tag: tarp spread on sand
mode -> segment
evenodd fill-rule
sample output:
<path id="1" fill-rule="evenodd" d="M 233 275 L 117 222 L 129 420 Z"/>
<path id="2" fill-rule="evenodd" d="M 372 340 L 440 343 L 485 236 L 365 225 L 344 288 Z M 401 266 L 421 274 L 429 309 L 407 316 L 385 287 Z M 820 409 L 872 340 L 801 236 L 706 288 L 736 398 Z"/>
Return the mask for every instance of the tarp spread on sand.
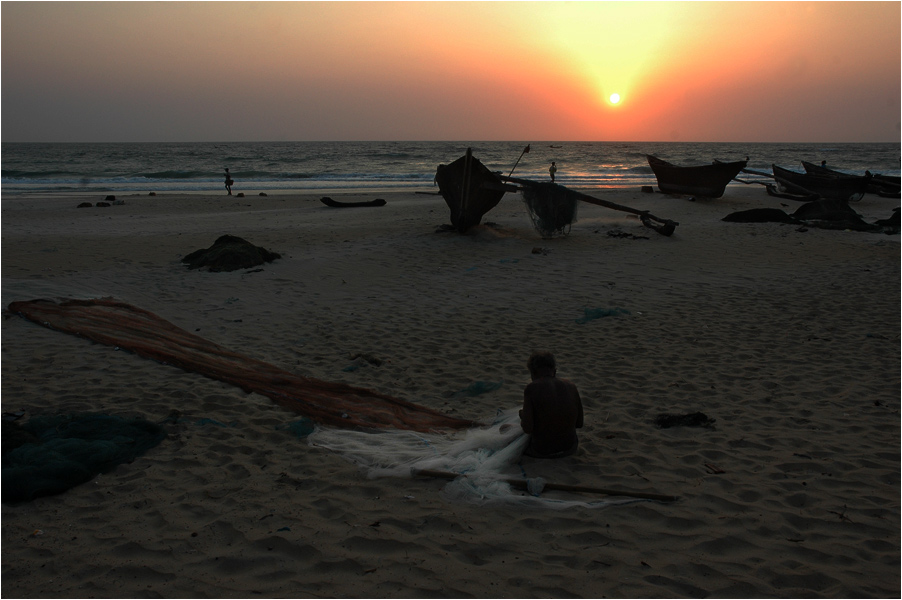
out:
<path id="1" fill-rule="evenodd" d="M 41 325 L 102 343 L 240 387 L 248 392 L 255 392 L 268 397 L 283 407 L 308 417 L 318 423 L 344 428 L 392 428 L 425 432 L 433 430 L 469 428 L 480 424 L 452 416 L 371 390 L 299 376 L 264 362 L 236 353 L 182 329 L 148 311 L 111 299 L 106 298 L 85 300 L 55 300 L 42 299 L 10 303 L 9 310 Z"/>

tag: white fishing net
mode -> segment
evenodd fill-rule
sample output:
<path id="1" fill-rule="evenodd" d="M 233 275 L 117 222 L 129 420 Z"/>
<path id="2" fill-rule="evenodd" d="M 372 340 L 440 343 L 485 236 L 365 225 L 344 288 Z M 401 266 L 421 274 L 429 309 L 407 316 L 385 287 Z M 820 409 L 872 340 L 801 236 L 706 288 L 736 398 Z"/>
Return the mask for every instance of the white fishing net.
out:
<path id="1" fill-rule="evenodd" d="M 447 501 L 480 504 L 512 504 L 525 507 L 564 509 L 578 506 L 598 508 L 640 501 L 634 498 L 609 498 L 587 501 L 552 498 L 540 496 L 545 484 L 542 478 L 528 478 L 520 459 L 529 439 L 520 427 L 517 408 L 499 413 L 491 426 L 450 433 L 422 433 L 398 430 L 367 432 L 318 427 L 307 439 L 310 445 L 335 451 L 362 468 L 370 478 L 387 477 L 411 478 L 421 471 L 437 471 L 460 475 L 445 486 L 442 493 Z M 527 481 L 528 492 L 513 488 L 505 479 L 518 479 Z"/>

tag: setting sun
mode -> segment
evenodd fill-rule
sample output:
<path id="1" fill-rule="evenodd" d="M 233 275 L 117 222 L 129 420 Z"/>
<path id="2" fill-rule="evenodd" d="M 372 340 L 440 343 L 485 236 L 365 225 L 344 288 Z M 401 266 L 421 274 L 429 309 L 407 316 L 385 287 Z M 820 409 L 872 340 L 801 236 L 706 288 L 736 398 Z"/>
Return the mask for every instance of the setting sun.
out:
<path id="1" fill-rule="evenodd" d="M 620 102 L 620 95 L 616 93 L 612 93 L 609 99 L 612 104 L 616 104 Z"/>

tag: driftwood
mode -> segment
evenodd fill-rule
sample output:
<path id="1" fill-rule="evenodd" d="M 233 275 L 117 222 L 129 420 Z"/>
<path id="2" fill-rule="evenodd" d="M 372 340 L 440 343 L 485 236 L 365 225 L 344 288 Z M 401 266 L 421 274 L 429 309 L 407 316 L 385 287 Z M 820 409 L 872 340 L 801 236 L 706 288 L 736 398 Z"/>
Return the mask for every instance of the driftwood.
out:
<path id="1" fill-rule="evenodd" d="M 321 202 L 327 206 L 335 208 L 369 207 L 379 207 L 387 205 L 385 199 L 376 199 L 368 201 L 336 201 L 329 197 L 321 197 Z"/>

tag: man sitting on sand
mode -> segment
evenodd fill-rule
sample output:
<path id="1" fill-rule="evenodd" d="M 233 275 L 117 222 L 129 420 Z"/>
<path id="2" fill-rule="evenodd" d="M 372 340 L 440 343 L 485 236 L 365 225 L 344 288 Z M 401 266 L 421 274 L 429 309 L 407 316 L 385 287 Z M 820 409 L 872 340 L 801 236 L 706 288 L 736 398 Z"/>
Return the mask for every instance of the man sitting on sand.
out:
<path id="1" fill-rule="evenodd" d="M 527 364 L 532 380 L 525 389 L 523 409 L 519 411 L 521 427 L 525 433 L 530 434 L 530 441 L 523 454 L 537 458 L 560 458 L 574 454 L 579 446 L 575 429 L 583 427 L 583 409 L 579 392 L 573 383 L 556 377 L 556 364 L 554 356 L 549 352 L 536 352 L 531 355 Z"/>

